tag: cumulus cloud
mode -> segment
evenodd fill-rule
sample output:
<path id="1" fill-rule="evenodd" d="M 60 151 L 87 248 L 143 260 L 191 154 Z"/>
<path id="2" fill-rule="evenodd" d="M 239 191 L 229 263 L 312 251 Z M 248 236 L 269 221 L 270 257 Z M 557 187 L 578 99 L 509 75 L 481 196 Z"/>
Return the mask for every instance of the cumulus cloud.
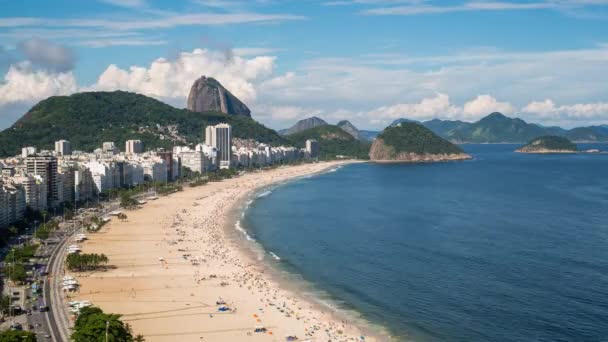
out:
<path id="1" fill-rule="evenodd" d="M 464 105 L 463 112 L 466 116 L 473 118 L 478 118 L 493 112 L 500 112 L 504 114 L 513 114 L 516 110 L 514 106 L 507 102 L 499 102 L 493 97 L 489 95 L 479 95 L 474 99 L 465 103 Z"/>
<path id="2" fill-rule="evenodd" d="M 407 118 L 417 120 L 425 120 L 440 117 L 452 117 L 461 111 L 460 109 L 450 103 L 450 99 L 448 95 L 439 93 L 434 97 L 422 99 L 419 103 L 403 103 L 390 106 L 383 106 L 371 111 L 366 115 L 377 120 L 383 119 L 386 120 L 393 120 L 399 118 Z"/>
<path id="3" fill-rule="evenodd" d="M 203 75 L 216 78 L 230 91 L 246 103 L 255 102 L 257 95 L 255 85 L 267 78 L 273 73 L 275 61 L 274 57 L 263 56 L 247 59 L 235 55 L 228 62 L 224 53 L 201 49 L 196 49 L 191 52 L 183 52 L 173 61 L 162 58 L 157 59 L 147 67 L 133 66 L 127 69 L 122 69 L 115 65 L 111 65 L 99 76 L 98 81 L 90 88 L 100 90 L 114 90 L 119 89 L 136 92 L 155 97 L 185 99 L 187 96 L 194 81 Z"/>
<path id="4" fill-rule="evenodd" d="M 7 104 L 22 102 L 30 102 L 34 100 L 42 99 L 56 95 L 65 95 L 77 91 L 77 83 L 72 72 L 63 72 L 57 73 L 44 70 L 36 70 L 30 62 L 22 62 L 15 65 L 11 65 L 4 78 L 4 82 L 0 84 L 0 106 Z"/>
<path id="5" fill-rule="evenodd" d="M 555 120 L 608 120 L 608 102 L 585 103 L 569 105 L 556 105 L 555 102 L 549 99 L 545 99 L 544 101 L 532 101 L 521 110 L 525 113 L 535 114 L 541 118 Z"/>
<path id="6" fill-rule="evenodd" d="M 18 44 L 18 49 L 26 58 L 26 59 L 39 66 L 52 70 L 60 72 L 68 71 L 73 69 L 75 64 L 75 55 L 71 49 L 65 46 L 53 43 L 44 39 L 35 38 L 23 41 Z"/>

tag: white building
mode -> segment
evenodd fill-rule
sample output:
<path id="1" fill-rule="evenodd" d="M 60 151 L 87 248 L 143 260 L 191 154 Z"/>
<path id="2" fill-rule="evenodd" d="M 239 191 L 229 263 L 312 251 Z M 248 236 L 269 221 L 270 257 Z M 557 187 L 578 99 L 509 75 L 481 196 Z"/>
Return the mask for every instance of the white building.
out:
<path id="1" fill-rule="evenodd" d="M 219 124 L 215 126 L 207 126 L 205 133 L 206 141 L 206 145 L 208 145 L 216 148 L 218 152 L 218 157 L 219 167 L 224 169 L 226 168 L 230 168 L 232 148 L 232 133 L 231 126 L 227 124 Z"/>
<path id="2" fill-rule="evenodd" d="M 72 149 L 71 144 L 69 141 L 65 140 L 60 140 L 55 142 L 55 150 L 56 154 L 60 156 L 71 155 L 72 153 Z"/>
<path id="3" fill-rule="evenodd" d="M 38 175 L 27 175 L 21 176 L 13 177 L 13 181 L 18 185 L 22 186 L 24 190 L 25 196 L 25 202 L 27 206 L 36 211 L 42 211 L 47 209 L 47 184 L 45 183 L 45 179 Z"/>
<path id="4" fill-rule="evenodd" d="M 110 153 L 114 155 L 118 154 L 119 153 L 119 149 L 115 146 L 114 142 L 103 142 L 102 147 L 102 151 L 105 153 Z"/>
<path id="5" fill-rule="evenodd" d="M 126 146 L 125 150 L 126 154 L 138 154 L 143 153 L 143 143 L 139 140 L 127 140 L 126 142 Z"/>
<path id="6" fill-rule="evenodd" d="M 310 140 L 306 140 L 306 151 L 310 157 L 314 159 L 319 157 L 319 152 L 320 150 L 318 141 L 313 139 L 308 139 Z"/>
<path id="7" fill-rule="evenodd" d="M 22 152 L 21 154 L 22 158 L 25 158 L 31 155 L 32 155 L 36 154 L 36 150 L 37 151 L 35 147 L 31 147 L 32 146 L 28 147 L 24 147 L 22 148 Z"/>

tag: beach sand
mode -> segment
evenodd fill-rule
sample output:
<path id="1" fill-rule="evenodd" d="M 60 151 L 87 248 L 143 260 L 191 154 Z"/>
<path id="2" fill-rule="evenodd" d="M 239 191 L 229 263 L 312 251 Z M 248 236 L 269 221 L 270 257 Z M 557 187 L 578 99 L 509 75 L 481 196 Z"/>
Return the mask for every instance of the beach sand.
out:
<path id="1" fill-rule="evenodd" d="M 326 170 L 348 162 L 344 161 L 299 165 L 246 174 L 240 177 L 195 188 L 184 187 L 184 191 L 149 202 L 140 209 L 126 212 L 128 219 L 123 223 L 115 218 L 98 233 L 89 234 L 89 240 L 82 244 L 84 253 L 105 253 L 116 268 L 101 272 L 74 274 L 81 284 L 80 292 L 72 298 L 90 301 L 107 312 L 123 314 L 122 319 L 133 327 L 134 334 L 143 334 L 148 342 L 163 341 L 285 341 L 287 335 L 297 336 L 299 340 L 322 341 L 358 341 L 362 333 L 360 328 L 304 297 L 293 293 L 277 282 L 252 254 L 233 239 L 236 219 L 234 212 L 256 189 L 276 183 Z M 218 302 L 224 302 L 232 311 L 220 312 Z M 255 326 L 264 326 L 268 332 L 254 332 Z M 378 341 L 378 337 L 365 336 L 367 341 Z"/>

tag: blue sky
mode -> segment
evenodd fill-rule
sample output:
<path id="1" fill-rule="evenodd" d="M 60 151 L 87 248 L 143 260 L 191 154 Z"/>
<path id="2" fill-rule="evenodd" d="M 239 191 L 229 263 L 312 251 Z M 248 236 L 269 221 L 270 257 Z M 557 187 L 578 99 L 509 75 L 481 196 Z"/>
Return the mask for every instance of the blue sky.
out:
<path id="1" fill-rule="evenodd" d="M 0 127 L 7 127 L 38 100 L 54 95 L 64 95 L 79 91 L 124 89 L 146 94 L 180 107 L 184 106 L 189 86 L 200 75 L 214 76 L 251 107 L 255 118 L 274 128 L 283 128 L 302 118 L 317 115 L 331 122 L 346 118 L 362 128 L 381 128 L 397 117 L 407 117 L 422 120 L 434 118 L 475 120 L 495 110 L 547 125 L 575 126 L 608 123 L 608 10 L 608 0 L 456 1 L 424 0 L 210 0 L 156 1 L 152 0 L 18 1 L 0 0 Z"/>

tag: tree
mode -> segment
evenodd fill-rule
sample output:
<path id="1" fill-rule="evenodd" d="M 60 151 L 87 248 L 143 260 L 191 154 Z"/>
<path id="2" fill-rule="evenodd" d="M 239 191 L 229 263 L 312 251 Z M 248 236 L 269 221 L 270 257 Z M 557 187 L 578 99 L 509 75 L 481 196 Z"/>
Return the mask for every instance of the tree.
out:
<path id="1" fill-rule="evenodd" d="M 6 295 L 4 295 L 0 297 L 0 313 L 2 316 L 3 317 L 9 314 L 11 303 L 11 301 L 10 296 Z"/>
<path id="2" fill-rule="evenodd" d="M 19 263 L 15 263 L 17 264 L 12 265 L 10 270 L 10 279 L 14 282 L 24 282 L 27 277 L 26 271 L 23 265 Z"/>
<path id="3" fill-rule="evenodd" d="M 98 267 L 102 264 L 107 264 L 109 260 L 105 254 L 78 254 L 74 253 L 68 255 L 66 259 L 67 269 L 74 271 L 78 271 L 80 272 L 94 269 Z"/>
<path id="4" fill-rule="evenodd" d="M 117 215 L 117 218 L 122 221 L 126 221 L 128 217 L 127 216 L 126 214 L 122 213 L 121 213 Z"/>
<path id="5" fill-rule="evenodd" d="M 105 337 L 107 331 L 107 341 L 118 342 L 132 342 L 134 341 L 130 327 L 120 320 L 120 315 L 104 313 L 100 308 L 94 307 L 82 308 L 78 317 L 75 323 L 74 329 L 71 338 L 74 342 L 92 342 L 97 341 L 102 342 L 106 341 Z"/>
<path id="6" fill-rule="evenodd" d="M 143 335 L 139 334 L 134 338 L 134 342 L 145 342 L 145 339 Z"/>
<path id="7" fill-rule="evenodd" d="M 137 201 L 131 197 L 129 193 L 127 192 L 125 192 L 121 194 L 120 206 L 123 208 L 127 208 L 128 209 L 133 207 L 137 205 Z"/>
<path id="8" fill-rule="evenodd" d="M 37 340 L 35 334 L 31 332 L 27 331 L 9 330 L 0 333 L 0 342 L 36 342 Z"/>

